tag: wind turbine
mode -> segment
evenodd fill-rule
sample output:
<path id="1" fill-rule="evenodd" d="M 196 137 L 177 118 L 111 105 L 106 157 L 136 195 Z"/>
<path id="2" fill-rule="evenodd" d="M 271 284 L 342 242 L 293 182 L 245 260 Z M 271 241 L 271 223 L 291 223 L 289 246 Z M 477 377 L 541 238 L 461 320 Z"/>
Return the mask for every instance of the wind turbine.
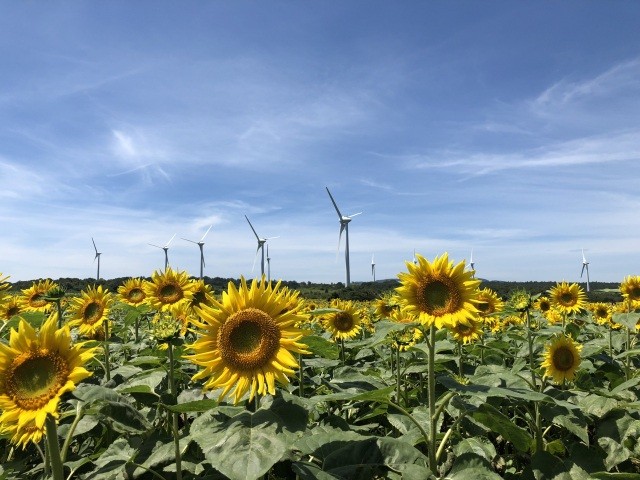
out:
<path id="1" fill-rule="evenodd" d="M 204 239 L 207 235 L 211 229 L 213 225 L 211 225 L 202 237 L 198 242 L 184 238 L 180 237 L 184 240 L 195 244 L 199 246 L 200 252 L 200 279 L 203 279 L 203 270 L 205 266 L 204 253 L 203 254 Z"/>
<path id="2" fill-rule="evenodd" d="M 266 251 L 267 267 L 267 278 L 269 283 L 271 282 L 270 277 L 270 263 L 269 248 L 267 243 L 266 247 Z"/>
<path id="3" fill-rule="evenodd" d="M 413 262 L 416 266 L 418 263 L 416 256 L 416 251 L 414 247 L 413 252 Z"/>
<path id="4" fill-rule="evenodd" d="M 258 242 L 258 246 L 256 252 L 256 257 L 254 257 L 254 263 L 252 268 L 252 272 L 255 267 L 255 262 L 257 257 L 258 251 L 261 251 L 261 275 L 264 276 L 264 262 L 265 258 L 264 245 L 270 239 L 280 238 L 278 236 L 274 237 L 260 238 L 257 233 L 253 226 L 245 214 L 245 217 L 251 228 Z"/>
<path id="5" fill-rule="evenodd" d="M 375 269 L 374 254 L 372 254 L 371 265 L 371 270 L 374 283 L 375 281 Z"/>
<path id="6" fill-rule="evenodd" d="M 99 281 L 100 275 L 100 258 L 101 252 L 98 252 L 98 251 L 94 240 L 92 236 L 92 241 L 95 251 L 95 253 L 94 262 L 97 258 L 97 270 L 96 281 Z"/>
<path id="7" fill-rule="evenodd" d="M 164 250 L 165 258 L 165 272 L 167 269 L 169 264 L 168 259 L 168 251 L 170 243 L 172 242 L 176 235 L 175 233 L 168 242 L 162 247 L 159 246 L 154 244 L 148 244 L 150 245 L 160 249 Z"/>
<path id="8" fill-rule="evenodd" d="M 472 248 L 471 252 L 469 264 L 471 271 L 473 271 L 473 276 L 475 279 L 475 264 L 473 260 L 473 250 Z"/>
<path id="9" fill-rule="evenodd" d="M 586 269 L 587 280 L 586 285 L 586 291 L 589 292 L 590 290 L 590 286 L 589 281 L 590 283 L 589 276 L 589 266 L 588 268 L 589 263 L 586 259 L 584 252 L 584 249 L 582 249 L 582 264 L 581 279 Z"/>
<path id="10" fill-rule="evenodd" d="M 349 242 L 348 225 L 354 216 L 361 214 L 363 212 L 360 212 L 347 216 L 342 215 L 337 205 L 328 188 L 329 187 L 325 187 L 335 208 L 339 218 L 340 225 L 340 229 L 338 247 L 338 253 L 339 249 L 341 240 L 342 232 L 345 231 L 345 252 L 346 274 L 346 287 L 350 287 L 350 276 L 349 253 Z"/>

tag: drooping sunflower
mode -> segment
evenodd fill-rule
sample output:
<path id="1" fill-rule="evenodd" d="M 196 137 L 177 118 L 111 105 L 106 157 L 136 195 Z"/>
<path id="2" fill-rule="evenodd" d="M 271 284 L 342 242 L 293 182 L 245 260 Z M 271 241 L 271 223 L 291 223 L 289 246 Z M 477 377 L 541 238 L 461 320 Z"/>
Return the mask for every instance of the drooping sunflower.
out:
<path id="1" fill-rule="evenodd" d="M 640 276 L 627 276 L 620 285 L 620 291 L 623 296 L 627 301 L 627 302 L 631 302 L 632 307 L 636 308 L 640 306 Z"/>
<path id="2" fill-rule="evenodd" d="M 9 276 L 3 276 L 2 272 L 0 272 L 0 300 L 1 300 L 6 291 L 10 289 L 11 285 L 6 281 L 9 279 Z"/>
<path id="3" fill-rule="evenodd" d="M 475 341 L 481 338 L 483 333 L 482 325 L 482 321 L 473 321 L 469 324 L 460 323 L 449 329 L 454 339 L 458 342 L 463 344 L 467 344 Z"/>
<path id="4" fill-rule="evenodd" d="M 30 288 L 22 290 L 22 293 L 24 301 L 24 309 L 27 311 L 46 312 L 50 310 L 51 304 L 45 298 L 48 291 L 59 286 L 50 279 L 35 281 Z"/>
<path id="5" fill-rule="evenodd" d="M 568 315 L 570 314 L 577 313 L 586 308 L 587 304 L 586 299 L 586 295 L 582 288 L 576 283 L 569 284 L 563 281 L 562 283 L 557 283 L 557 285 L 549 290 L 549 296 L 552 306 L 560 312 Z"/>
<path id="6" fill-rule="evenodd" d="M 573 380 L 577 369 L 581 361 L 580 353 L 582 346 L 576 343 L 569 337 L 565 335 L 559 335 L 553 339 L 546 349 L 543 361 L 541 365 L 545 370 L 545 377 L 552 377 L 557 384 L 561 384 L 568 380 Z"/>
<path id="7" fill-rule="evenodd" d="M 82 343 L 72 344 L 68 325 L 56 330 L 57 315 L 52 315 L 44 322 L 38 334 L 26 321 L 21 320 L 17 330 L 11 329 L 9 345 L 0 342 L 0 434 L 9 436 L 12 443 L 25 447 L 31 441 L 36 443 L 41 440 L 47 415 L 57 418 L 60 398 L 64 393 L 73 390 L 78 383 L 92 374 L 84 368 L 85 363 L 93 357 L 95 349 L 85 348 Z"/>
<path id="8" fill-rule="evenodd" d="M 294 375 L 299 363 L 291 353 L 307 354 L 306 345 L 299 342 L 304 333 L 294 325 L 304 320 L 299 305 L 289 309 L 292 295 L 288 289 L 281 289 L 280 281 L 274 286 L 263 278 L 260 282 L 254 279 L 249 287 L 243 277 L 238 288 L 230 282 L 220 301 L 213 299 L 213 306 L 204 305 L 196 309 L 199 319 L 193 321 L 202 334 L 189 348 L 195 352 L 185 357 L 194 363 L 205 368 L 193 376 L 193 380 L 205 380 L 204 389 L 222 388 L 220 400 L 232 391 L 235 404 L 249 391 L 249 400 L 256 395 L 275 394 L 275 382 L 285 385 L 289 383 L 288 375 Z"/>
<path id="9" fill-rule="evenodd" d="M 108 290 L 104 290 L 101 285 L 97 286 L 88 286 L 86 290 L 82 291 L 80 296 L 73 299 L 70 309 L 71 319 L 69 322 L 69 327 L 78 327 L 78 333 L 83 336 L 91 338 L 96 337 L 103 328 L 103 322 L 107 320 L 110 308 L 113 301 L 113 296 Z"/>
<path id="10" fill-rule="evenodd" d="M 133 306 L 137 306 L 143 304 L 147 298 L 144 289 L 144 280 L 141 278 L 130 278 L 123 283 L 125 284 L 118 286 L 118 299 L 124 303 Z"/>
<path id="11" fill-rule="evenodd" d="M 562 313 L 555 308 L 551 308 L 545 313 L 544 318 L 551 324 L 558 324 L 562 322 L 564 317 Z"/>
<path id="12" fill-rule="evenodd" d="M 387 294 L 375 300 L 374 303 L 375 314 L 380 318 L 389 318 L 400 308 L 399 299 L 395 295 Z"/>
<path id="13" fill-rule="evenodd" d="M 594 303 L 589 303 L 588 308 L 591 312 L 595 321 L 599 324 L 603 325 L 607 325 L 611 321 L 613 313 L 613 309 L 609 304 L 602 302 L 596 302 Z"/>
<path id="14" fill-rule="evenodd" d="M 179 302 L 170 306 L 168 311 L 176 324 L 178 325 L 180 335 L 184 336 L 189 328 L 197 318 L 195 312 L 187 302 Z"/>
<path id="15" fill-rule="evenodd" d="M 405 262 L 409 272 L 397 274 L 401 282 L 401 286 L 396 289 L 402 302 L 417 315 L 421 323 L 427 326 L 434 325 L 438 328 L 446 327 L 451 328 L 461 323 L 469 325 L 478 314 L 477 304 L 478 288 L 481 281 L 473 278 L 474 271 L 465 271 L 465 265 L 464 260 L 454 266 L 446 253 L 430 262 L 420 255 L 416 254 L 417 265 L 411 262 Z"/>
<path id="16" fill-rule="evenodd" d="M 10 319 L 24 311 L 24 301 L 22 297 L 17 295 L 7 295 L 0 303 L 0 319 L 6 321 L 10 320 Z"/>
<path id="17" fill-rule="evenodd" d="M 525 322 L 524 318 L 520 315 L 510 314 L 502 317 L 497 330 L 499 329 L 506 330 L 510 326 L 522 326 Z"/>
<path id="18" fill-rule="evenodd" d="M 195 284 L 189 280 L 188 272 L 176 272 L 170 266 L 165 272 L 155 271 L 152 276 L 150 281 L 144 283 L 144 291 L 147 297 L 147 303 L 156 310 L 169 310 L 170 306 L 181 301 L 191 301 L 195 288 Z"/>
<path id="19" fill-rule="evenodd" d="M 345 340 L 353 338 L 361 332 L 362 328 L 362 316 L 352 301 L 336 299 L 331 302 L 331 307 L 340 310 L 340 311 L 327 314 L 321 319 L 321 323 L 324 329 L 329 332 L 334 340 L 341 339 Z"/>

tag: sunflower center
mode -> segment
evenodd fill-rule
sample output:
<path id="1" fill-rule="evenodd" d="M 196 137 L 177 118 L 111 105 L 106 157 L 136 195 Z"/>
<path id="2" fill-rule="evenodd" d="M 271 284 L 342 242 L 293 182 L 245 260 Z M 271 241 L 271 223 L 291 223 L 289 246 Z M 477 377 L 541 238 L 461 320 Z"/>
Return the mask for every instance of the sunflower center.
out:
<path id="1" fill-rule="evenodd" d="M 553 354 L 553 364 L 556 369 L 562 371 L 568 371 L 573 367 L 574 363 L 574 357 L 573 353 L 569 348 L 563 347 L 558 347 Z"/>
<path id="2" fill-rule="evenodd" d="M 559 296 L 559 303 L 560 303 L 564 306 L 572 306 L 576 303 L 577 299 L 571 292 L 567 291 L 566 292 L 562 292 Z"/>
<path id="3" fill-rule="evenodd" d="M 91 301 L 93 302 L 88 303 L 85 308 L 83 314 L 83 319 L 85 323 L 90 324 L 96 323 L 102 316 L 104 310 L 103 305 L 95 301 Z"/>
<path id="4" fill-rule="evenodd" d="M 55 397 L 66 382 L 69 374 L 69 368 L 66 361 L 57 353 L 44 349 L 25 352 L 15 358 L 7 373 L 5 384 L 7 395 L 21 408 L 28 410 L 35 410 L 41 408 L 47 404 L 51 398 Z"/>
<path id="5" fill-rule="evenodd" d="M 493 309 L 491 304 L 486 301 L 482 301 L 478 303 L 477 302 L 476 307 L 482 314 L 486 314 L 493 313 Z"/>
<path id="6" fill-rule="evenodd" d="M 640 285 L 638 286 L 634 286 L 630 289 L 629 294 L 629 299 L 634 300 L 639 300 L 640 298 Z"/>
<path id="7" fill-rule="evenodd" d="M 35 307 L 36 308 L 45 306 L 47 302 L 44 298 L 44 293 L 40 292 L 33 295 L 32 295 L 28 302 L 29 303 L 31 307 Z"/>
<path id="8" fill-rule="evenodd" d="M 544 301 L 539 303 L 539 307 L 541 312 L 547 312 L 550 308 L 551 307 L 550 302 Z"/>
<path id="9" fill-rule="evenodd" d="M 354 320 L 351 315 L 347 312 L 337 312 L 333 320 L 333 325 L 336 330 L 343 332 L 348 332 L 353 329 L 354 324 Z"/>
<path id="10" fill-rule="evenodd" d="M 160 297 L 164 303 L 175 303 L 183 298 L 183 292 L 181 288 L 174 284 L 166 284 L 161 287 L 159 291 Z"/>
<path id="11" fill-rule="evenodd" d="M 13 306 L 7 309 L 6 318 L 8 320 L 12 318 L 14 316 L 19 314 L 20 312 L 20 308 L 17 306 Z"/>
<path id="12" fill-rule="evenodd" d="M 145 298 L 145 296 L 144 291 L 140 288 L 132 288 L 129 292 L 127 296 L 128 300 L 133 303 L 138 303 L 142 302 Z"/>
<path id="13" fill-rule="evenodd" d="M 455 283 L 448 277 L 442 278 L 428 278 L 424 280 L 418 285 L 417 294 L 418 303 L 421 309 L 430 315 L 438 317 L 447 314 L 456 312 L 461 306 L 461 298 L 460 293 Z"/>
<path id="14" fill-rule="evenodd" d="M 218 345 L 222 359 L 230 367 L 241 370 L 252 370 L 263 367 L 276 355 L 280 347 L 281 334 L 277 324 L 268 314 L 261 310 L 254 308 L 246 308 L 231 315 L 221 327 L 218 332 Z"/>

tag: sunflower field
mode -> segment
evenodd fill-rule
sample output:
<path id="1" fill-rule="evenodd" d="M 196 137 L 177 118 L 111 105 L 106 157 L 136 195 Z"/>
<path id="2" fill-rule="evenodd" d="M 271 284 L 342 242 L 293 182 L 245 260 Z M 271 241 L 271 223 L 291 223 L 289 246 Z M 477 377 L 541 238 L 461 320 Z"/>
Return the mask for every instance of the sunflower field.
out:
<path id="1" fill-rule="evenodd" d="M 226 291 L 214 292 L 209 285 L 170 268 L 153 273 L 150 280 L 131 278 L 112 293 L 98 284 L 72 296 L 51 280 L 40 280 L 20 292 L 10 292 L 9 276 L 0 275 L 0 479 L 180 479 L 324 479 L 640 479 L 640 276 L 628 276 L 620 282 L 618 303 L 592 303 L 580 285 L 562 282 L 545 292 L 516 291 L 504 299 L 482 284 L 464 262 L 454 263 L 446 253 L 430 261 L 419 255 L 398 275 L 399 287 L 372 302 L 304 299 L 299 292 L 263 278 L 229 283 Z"/>

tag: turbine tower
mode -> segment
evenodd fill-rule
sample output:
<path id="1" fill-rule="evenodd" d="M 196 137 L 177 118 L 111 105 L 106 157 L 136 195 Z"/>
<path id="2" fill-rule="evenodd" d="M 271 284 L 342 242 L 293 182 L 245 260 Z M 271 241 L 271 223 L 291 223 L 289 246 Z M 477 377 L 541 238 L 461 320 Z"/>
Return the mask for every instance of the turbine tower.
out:
<path id="1" fill-rule="evenodd" d="M 582 249 L 582 265 L 581 278 L 582 278 L 585 271 L 586 271 L 586 291 L 589 292 L 590 290 L 589 267 L 589 263 L 586 259 L 584 252 L 584 249 Z"/>
<path id="2" fill-rule="evenodd" d="M 361 214 L 363 212 L 360 212 L 347 216 L 342 215 L 337 205 L 328 188 L 329 187 L 325 187 L 328 193 L 338 215 L 340 224 L 339 240 L 338 245 L 338 253 L 339 249 L 341 240 L 342 232 L 345 231 L 345 253 L 346 275 L 346 287 L 350 287 L 350 275 L 349 252 L 349 240 L 348 225 L 354 216 Z"/>
<path id="3" fill-rule="evenodd" d="M 472 248 L 471 252 L 469 264 L 470 268 L 473 272 L 473 278 L 475 278 L 475 264 L 473 260 L 473 250 Z"/>
<path id="4" fill-rule="evenodd" d="M 94 240 L 92 236 L 92 240 L 95 251 L 95 253 L 94 262 L 97 258 L 97 270 L 96 281 L 99 281 L 100 275 L 100 260 L 101 252 L 98 252 L 98 251 Z"/>
<path id="5" fill-rule="evenodd" d="M 207 235 L 211 229 L 213 225 L 211 225 L 202 237 L 198 242 L 184 238 L 180 237 L 184 240 L 195 244 L 199 246 L 200 252 L 200 278 L 202 281 L 203 277 L 203 270 L 205 266 L 205 262 L 203 250 L 204 243 L 204 239 Z"/>
<path id="6" fill-rule="evenodd" d="M 258 252 L 261 251 L 261 275 L 264 276 L 265 272 L 264 267 L 265 259 L 264 244 L 270 239 L 280 238 L 277 236 L 273 237 L 261 238 L 258 235 L 256 231 L 246 215 L 245 217 L 251 228 L 258 242 L 258 246 L 256 252 L 256 257 L 254 257 L 254 263 L 252 268 L 252 272 L 255 267 L 255 263 L 257 256 Z"/>
<path id="7" fill-rule="evenodd" d="M 267 243 L 266 247 L 266 251 L 267 267 L 267 278 L 269 283 L 271 282 L 270 275 L 270 263 L 269 248 Z"/>
<path id="8" fill-rule="evenodd" d="M 154 244 L 148 244 L 150 245 L 160 249 L 164 250 L 165 258 L 165 264 L 164 268 L 166 272 L 167 269 L 169 264 L 168 259 L 168 251 L 170 243 L 172 242 L 176 235 L 175 233 L 168 242 L 162 247 L 159 246 Z"/>
<path id="9" fill-rule="evenodd" d="M 372 254 L 371 265 L 371 273 L 372 271 L 373 282 L 377 281 L 376 280 L 375 273 L 375 269 L 374 254 Z"/>

